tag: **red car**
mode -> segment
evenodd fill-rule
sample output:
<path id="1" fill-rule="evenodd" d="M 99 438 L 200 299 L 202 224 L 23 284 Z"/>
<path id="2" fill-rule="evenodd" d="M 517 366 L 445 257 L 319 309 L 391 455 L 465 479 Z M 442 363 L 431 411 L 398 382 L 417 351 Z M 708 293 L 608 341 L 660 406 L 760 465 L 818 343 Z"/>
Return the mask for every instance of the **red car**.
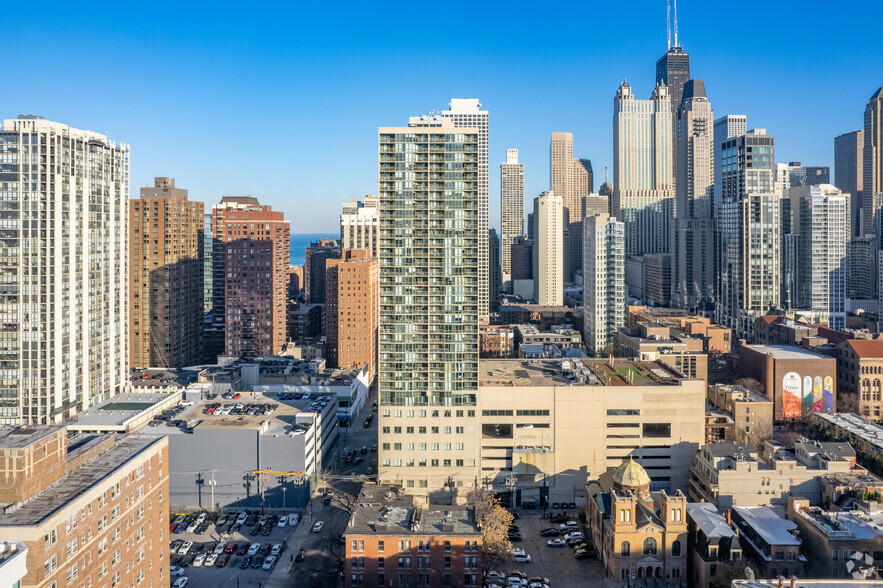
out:
<path id="1" fill-rule="evenodd" d="M 237 555 L 241 556 L 246 555 L 247 552 L 250 546 L 250 542 L 246 542 L 240 545 L 239 544 L 237 551 L 236 550 Z"/>
<path id="2" fill-rule="evenodd" d="M 234 553 L 237 549 L 237 544 L 235 543 L 229 543 L 225 548 L 224 553 L 226 554 L 230 554 Z"/>
<path id="3" fill-rule="evenodd" d="M 178 525 L 174 524 L 172 524 L 170 528 L 170 533 L 174 533 L 174 532 Z"/>
<path id="4" fill-rule="evenodd" d="M 214 413 L 215 409 L 213 408 L 209 408 L 205 410 L 205 414 L 210 415 Z"/>
<path id="5" fill-rule="evenodd" d="M 242 396 L 238 393 L 237 393 L 233 395 L 233 399 L 240 399 L 241 397 Z"/>

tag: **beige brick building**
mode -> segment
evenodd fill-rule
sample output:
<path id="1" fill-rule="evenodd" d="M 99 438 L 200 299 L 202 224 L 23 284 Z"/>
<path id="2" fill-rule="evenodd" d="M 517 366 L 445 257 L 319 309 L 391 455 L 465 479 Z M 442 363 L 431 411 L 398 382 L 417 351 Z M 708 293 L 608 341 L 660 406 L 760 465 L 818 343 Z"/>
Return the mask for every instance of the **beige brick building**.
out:
<path id="1" fill-rule="evenodd" d="M 109 435 L 68 437 L 63 427 L 41 426 L 25 429 L 0 428 L 0 493 L 5 511 L 0 516 L 0 540 L 19 540 L 27 545 L 27 574 L 20 583 L 24 587 L 56 588 L 67 586 L 165 586 L 169 563 L 166 535 L 168 508 L 168 442 L 166 437 L 131 435 L 119 438 Z"/>
<path id="2" fill-rule="evenodd" d="M 326 297 L 325 320 L 327 343 L 327 358 L 332 367 L 360 369 L 368 364 L 371 380 L 376 376 L 377 362 L 377 344 L 379 313 L 379 260 L 367 249 L 343 250 L 341 259 L 329 259 L 326 263 Z"/>
<path id="3" fill-rule="evenodd" d="M 734 427 L 734 440 L 743 443 L 756 445 L 771 438 L 773 430 L 773 403 L 765 397 L 742 386 L 718 384 L 708 387 L 708 401 L 720 410 L 726 411 L 732 419 Z"/>
<path id="4" fill-rule="evenodd" d="M 883 340 L 869 340 L 849 339 L 838 344 L 837 368 L 838 394 L 851 393 L 857 396 L 859 405 L 858 410 L 859 414 L 874 420 L 880 420 L 883 406 Z"/>

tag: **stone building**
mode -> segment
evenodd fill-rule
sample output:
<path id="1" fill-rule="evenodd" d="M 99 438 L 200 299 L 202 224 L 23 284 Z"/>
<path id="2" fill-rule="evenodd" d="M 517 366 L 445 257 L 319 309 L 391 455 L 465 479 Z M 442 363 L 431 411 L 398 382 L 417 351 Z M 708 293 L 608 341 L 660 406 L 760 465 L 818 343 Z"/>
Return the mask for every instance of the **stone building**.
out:
<path id="1" fill-rule="evenodd" d="M 837 373 L 839 385 L 838 393 L 842 394 L 847 393 L 856 394 L 858 402 L 858 413 L 873 420 L 880 420 L 883 406 L 883 340 L 876 339 L 870 340 L 850 339 L 837 344 Z"/>

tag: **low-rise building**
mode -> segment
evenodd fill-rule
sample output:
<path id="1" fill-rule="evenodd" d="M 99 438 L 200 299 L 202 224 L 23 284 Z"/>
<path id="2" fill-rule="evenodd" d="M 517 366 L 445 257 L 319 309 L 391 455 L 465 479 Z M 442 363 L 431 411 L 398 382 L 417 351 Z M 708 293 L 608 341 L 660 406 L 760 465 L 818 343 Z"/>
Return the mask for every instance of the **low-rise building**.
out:
<path id="1" fill-rule="evenodd" d="M 526 345 L 535 345 L 552 344 L 562 350 L 573 348 L 578 348 L 582 346 L 582 335 L 569 324 L 562 324 L 550 325 L 549 330 L 542 331 L 532 324 L 521 324 L 514 327 L 515 333 L 515 342 L 517 346 Z"/>
<path id="2" fill-rule="evenodd" d="M 638 463 L 630 459 L 613 471 L 613 489 L 605 493 L 597 483 L 590 483 L 586 489 L 588 500 L 586 516 L 591 530 L 591 537 L 605 570 L 605 577 L 617 587 L 631 586 L 633 580 L 654 579 L 657 586 L 681 586 L 687 576 L 687 499 L 679 490 L 670 495 L 664 491 L 650 492 L 651 478 Z"/>
<path id="3" fill-rule="evenodd" d="M 710 403 L 706 403 L 705 424 L 705 443 L 708 444 L 721 441 L 734 441 L 736 432 L 733 418 L 728 412 L 721 410 Z"/>
<path id="4" fill-rule="evenodd" d="M 510 326 L 481 326 L 479 333 L 479 346 L 480 358 L 510 358 L 515 357 L 516 353 L 515 338 L 515 330 Z"/>
<path id="5" fill-rule="evenodd" d="M 855 451 L 847 442 L 797 441 L 793 452 L 767 442 L 762 454 L 754 446 L 733 442 L 710 443 L 699 450 L 691 467 L 690 494 L 692 500 L 712 502 L 722 509 L 734 506 L 756 506 L 769 504 L 785 506 L 790 495 L 808 498 L 812 504 L 820 504 L 822 499 L 819 477 L 834 473 L 863 474 L 867 471 L 857 465 Z"/>
<path id="6" fill-rule="evenodd" d="M 763 386 L 766 397 L 774 402 L 774 416 L 776 420 L 801 418 L 813 413 L 832 412 L 836 409 L 835 395 L 837 379 L 837 363 L 835 358 L 822 355 L 799 347 L 776 345 L 740 345 L 738 349 L 738 371 L 740 377 L 749 377 L 758 380 Z"/>
<path id="7" fill-rule="evenodd" d="M 688 565 L 689 575 L 687 582 L 689 586 L 704 587 L 718 584 L 727 577 L 726 573 L 730 566 L 738 564 L 743 558 L 742 547 L 729 519 L 729 511 L 724 515 L 720 514 L 715 506 L 709 503 L 687 503 L 688 535 Z"/>
<path id="8" fill-rule="evenodd" d="M 816 435 L 820 438 L 847 442 L 853 446 L 858 455 L 859 462 L 876 475 L 883 476 L 883 427 L 852 413 L 837 413 L 833 414 L 819 414 L 813 415 L 813 427 Z"/>
<path id="9" fill-rule="evenodd" d="M 381 586 L 385 587 L 408 586 L 440 587 L 445 586 L 479 586 L 482 579 L 482 535 L 471 508 L 451 505 L 431 505 L 417 506 L 413 496 L 403 493 L 400 486 L 365 483 L 343 536 L 345 551 L 345 586 Z"/>
<path id="10" fill-rule="evenodd" d="M 883 566 L 883 513 L 875 495 L 871 501 L 864 501 L 865 507 L 847 511 L 829 511 L 809 504 L 808 500 L 794 497 L 788 503 L 788 518 L 797 525 L 805 554 L 808 560 L 807 571 L 811 576 L 837 578 L 849 577 L 861 568 L 865 569 Z"/>
<path id="11" fill-rule="evenodd" d="M 812 324 L 800 317 L 790 318 L 784 315 L 764 315 L 756 318 L 752 330 L 752 342 L 764 345 L 776 345 L 799 346 L 807 347 L 816 345 L 827 340 L 823 337 L 818 332 L 823 325 Z"/>
<path id="12" fill-rule="evenodd" d="M 169 557 L 164 532 L 168 527 L 169 497 L 168 472 L 169 455 L 167 438 L 161 436 L 69 435 L 65 427 L 53 426 L 0 427 L 0 541 L 24 543 L 27 572 L 21 580 L 21 586 L 140 585 L 161 586 L 168 582 Z M 0 563 L 0 573 L 5 573 L 5 556 Z"/>
<path id="13" fill-rule="evenodd" d="M 883 362 L 883 339 L 849 339 L 836 345 L 837 349 L 837 364 L 839 388 L 838 392 L 856 395 L 858 402 L 858 412 L 865 417 L 880 420 L 883 407 Z"/>
<path id="14" fill-rule="evenodd" d="M 27 575 L 27 547 L 24 543 L 17 541 L 2 541 L 0 544 L 0 586 L 12 588 L 20 588 L 22 579 Z"/>
<path id="15" fill-rule="evenodd" d="M 659 323 L 644 322 L 621 328 L 614 337 L 614 352 L 616 356 L 649 361 L 660 361 L 683 372 L 686 376 L 706 380 L 708 369 L 708 356 L 703 350 L 703 341 L 698 338 L 686 336 L 680 331 Z"/>
<path id="16" fill-rule="evenodd" d="M 758 446 L 772 437 L 773 429 L 773 403 L 765 397 L 743 386 L 735 385 L 715 384 L 708 387 L 708 401 L 720 410 L 725 412 L 732 418 L 734 430 L 734 440 L 740 443 L 752 444 Z"/>
<path id="17" fill-rule="evenodd" d="M 523 304 L 519 305 L 503 304 L 500 310 L 500 322 L 511 325 L 532 323 L 537 325 L 539 330 L 548 330 L 552 325 L 561 324 L 571 324 L 579 330 L 580 326 L 575 319 L 578 310 L 565 306 L 549 306 L 534 304 Z"/>
<path id="18" fill-rule="evenodd" d="M 739 540 L 746 558 L 758 578 L 802 576 L 807 558 L 800 553 L 801 541 L 796 535 L 797 524 L 781 517 L 770 506 L 737 506 L 732 508 L 731 513 L 733 528 L 737 530 Z"/>
<path id="19" fill-rule="evenodd" d="M 697 338 L 702 341 L 702 351 L 710 355 L 727 354 L 731 352 L 732 338 L 732 330 L 728 328 L 712 323 L 708 317 L 693 314 L 685 310 L 660 307 L 649 307 L 641 305 L 627 307 L 627 326 L 634 326 L 643 322 L 656 323 L 670 327 L 679 338 L 688 337 Z"/>

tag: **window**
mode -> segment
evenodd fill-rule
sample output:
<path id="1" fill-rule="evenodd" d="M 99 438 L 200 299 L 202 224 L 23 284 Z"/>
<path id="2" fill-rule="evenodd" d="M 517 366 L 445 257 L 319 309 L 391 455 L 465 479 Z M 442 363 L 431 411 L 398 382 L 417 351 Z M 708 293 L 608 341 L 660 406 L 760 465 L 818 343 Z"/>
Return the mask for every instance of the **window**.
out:
<path id="1" fill-rule="evenodd" d="M 638 409 L 607 409 L 607 416 L 640 416 L 640 410 Z M 545 411 L 547 415 L 548 415 L 548 411 Z"/>
<path id="2" fill-rule="evenodd" d="M 620 555 L 624 557 L 630 556 L 630 543 L 627 541 L 623 541 L 621 544 L 620 551 Z"/>
<path id="3" fill-rule="evenodd" d="M 681 544 L 679 540 L 675 540 L 672 544 L 672 550 L 671 548 L 672 555 L 673 557 L 677 557 L 681 555 Z"/>
<path id="4" fill-rule="evenodd" d="M 643 426 L 643 436 L 646 437 L 656 438 L 669 437 L 671 436 L 671 427 L 670 423 L 645 423 Z"/>
<path id="5" fill-rule="evenodd" d="M 656 539 L 652 537 L 649 537 L 644 540 L 643 547 L 643 555 L 657 555 L 657 543 Z"/>
<path id="6" fill-rule="evenodd" d="M 445 540 L 447 541 L 444 541 L 444 551 L 446 552 L 450 552 L 451 550 L 451 543 L 449 540 Z"/>
<path id="7" fill-rule="evenodd" d="M 379 540 L 378 543 L 377 551 L 380 552 L 384 552 L 384 542 L 383 540 Z"/>

